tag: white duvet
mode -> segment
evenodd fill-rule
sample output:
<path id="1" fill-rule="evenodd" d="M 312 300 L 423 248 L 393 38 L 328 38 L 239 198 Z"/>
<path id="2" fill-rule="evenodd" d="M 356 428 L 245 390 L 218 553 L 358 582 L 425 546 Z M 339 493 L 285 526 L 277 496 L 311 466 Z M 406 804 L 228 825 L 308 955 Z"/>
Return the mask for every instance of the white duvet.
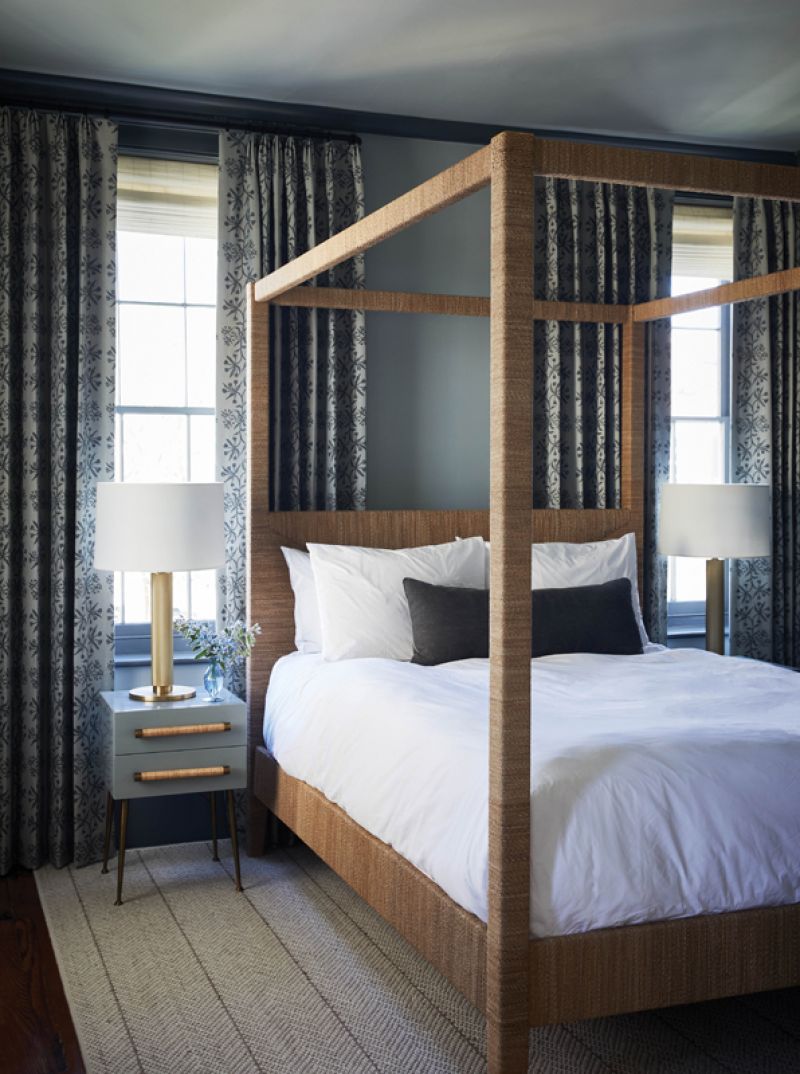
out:
<path id="1" fill-rule="evenodd" d="M 800 901 L 800 674 L 752 661 L 721 657 L 695 650 L 662 650 L 638 656 L 557 655 L 532 661 L 532 936 L 551 936 L 623 924 Z M 320 656 L 295 653 L 280 660 L 273 671 L 266 702 L 264 741 L 286 773 L 311 784 L 439 884 L 456 902 L 485 921 L 487 916 L 487 660 L 471 660 L 428 668 L 395 661 L 365 659 L 326 663 Z"/>

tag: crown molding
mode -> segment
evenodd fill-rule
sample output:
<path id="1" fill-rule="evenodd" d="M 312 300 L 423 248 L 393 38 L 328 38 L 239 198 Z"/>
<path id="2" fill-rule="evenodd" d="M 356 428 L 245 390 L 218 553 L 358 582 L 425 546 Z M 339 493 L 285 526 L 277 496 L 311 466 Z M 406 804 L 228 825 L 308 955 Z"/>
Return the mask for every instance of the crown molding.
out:
<path id="1" fill-rule="evenodd" d="M 588 132 L 512 127 L 340 109 L 321 106 L 286 103 L 30 72 L 0 69 L 0 102 L 12 105 L 99 113 L 119 121 L 130 139 L 166 143 L 179 131 L 193 130 L 206 133 L 206 147 L 219 128 L 238 127 L 289 133 L 358 135 L 367 134 L 484 144 L 502 129 L 520 130 L 552 138 L 710 156 L 722 158 L 795 166 L 800 162 L 800 154 L 789 151 L 608 136 Z M 161 136 L 141 132 L 160 129 L 164 132 Z M 207 149 L 194 154 L 209 159 Z M 193 156 L 191 148 L 184 155 Z"/>

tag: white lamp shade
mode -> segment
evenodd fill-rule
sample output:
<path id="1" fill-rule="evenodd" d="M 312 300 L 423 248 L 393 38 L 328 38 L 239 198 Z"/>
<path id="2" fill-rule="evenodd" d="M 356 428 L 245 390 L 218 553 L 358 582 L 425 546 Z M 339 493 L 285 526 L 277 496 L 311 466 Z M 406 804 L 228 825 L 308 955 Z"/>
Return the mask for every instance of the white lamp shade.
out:
<path id="1" fill-rule="evenodd" d="M 223 485 L 218 483 L 120 483 L 103 482 L 97 484 L 97 497 L 94 565 L 97 569 L 154 572 L 168 572 L 219 567 L 225 563 L 223 516 Z"/>
<path id="2" fill-rule="evenodd" d="M 770 487 L 766 485 L 728 484 L 666 484 L 662 490 L 659 536 L 659 552 L 668 555 L 726 559 L 770 556 Z"/>

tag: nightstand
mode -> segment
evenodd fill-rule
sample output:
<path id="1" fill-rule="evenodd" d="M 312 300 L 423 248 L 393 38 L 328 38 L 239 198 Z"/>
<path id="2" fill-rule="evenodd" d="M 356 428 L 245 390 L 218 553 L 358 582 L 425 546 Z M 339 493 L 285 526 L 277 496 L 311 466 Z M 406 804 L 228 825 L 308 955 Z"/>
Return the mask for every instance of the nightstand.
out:
<path id="1" fill-rule="evenodd" d="M 217 861 L 216 816 L 216 791 L 226 792 L 237 891 L 242 891 L 233 792 L 246 786 L 246 708 L 243 701 L 224 690 L 218 703 L 200 697 L 182 701 L 148 703 L 131 700 L 126 690 L 100 694 L 111 717 L 113 733 L 113 764 L 111 788 L 108 793 L 103 868 L 106 874 L 115 805 L 121 803 L 116 905 L 121 905 L 129 803 L 131 799 L 198 792 L 209 793 L 211 804 L 213 856 Z"/>

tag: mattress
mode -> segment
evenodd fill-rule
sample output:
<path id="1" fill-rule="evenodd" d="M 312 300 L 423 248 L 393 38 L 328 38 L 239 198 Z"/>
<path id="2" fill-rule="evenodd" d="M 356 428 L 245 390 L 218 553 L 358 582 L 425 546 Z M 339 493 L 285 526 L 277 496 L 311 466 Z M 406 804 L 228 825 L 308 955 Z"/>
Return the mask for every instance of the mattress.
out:
<path id="1" fill-rule="evenodd" d="M 691 650 L 658 650 L 635 656 L 562 655 L 532 660 L 532 873 L 531 934 L 540 938 L 606 927 L 800 901 L 800 674 L 762 663 Z M 272 673 L 265 706 L 264 743 L 287 774 L 310 784 L 440 885 L 453 900 L 485 921 L 487 917 L 488 660 L 468 660 L 429 668 L 375 658 L 326 663 L 320 655 L 294 653 L 279 660 Z"/>

